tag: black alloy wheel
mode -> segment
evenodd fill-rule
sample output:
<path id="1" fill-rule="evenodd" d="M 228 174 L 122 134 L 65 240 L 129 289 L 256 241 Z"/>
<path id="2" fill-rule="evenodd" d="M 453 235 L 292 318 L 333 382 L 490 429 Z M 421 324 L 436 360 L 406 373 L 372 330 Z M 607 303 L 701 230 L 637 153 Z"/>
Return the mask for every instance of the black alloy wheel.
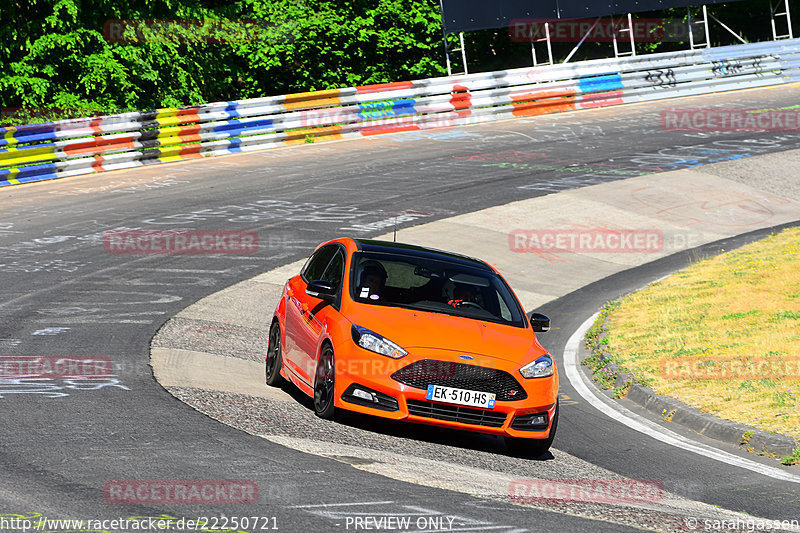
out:
<path id="1" fill-rule="evenodd" d="M 334 352 L 332 346 L 326 343 L 322 348 L 315 372 L 314 393 L 314 408 L 316 415 L 324 419 L 333 419 L 335 414 L 334 400 L 335 396 L 335 367 Z"/>
<path id="2" fill-rule="evenodd" d="M 269 341 L 265 363 L 265 368 L 266 384 L 270 386 L 281 386 L 283 379 L 280 374 L 282 364 L 282 355 L 281 332 L 278 321 L 274 321 L 270 329 L 269 337 Z"/>

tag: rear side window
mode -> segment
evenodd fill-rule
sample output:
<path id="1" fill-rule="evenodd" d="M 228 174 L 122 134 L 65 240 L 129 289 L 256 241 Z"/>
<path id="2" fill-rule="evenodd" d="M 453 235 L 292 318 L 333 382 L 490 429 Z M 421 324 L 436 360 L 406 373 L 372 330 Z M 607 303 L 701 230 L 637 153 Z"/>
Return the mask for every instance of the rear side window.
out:
<path id="1" fill-rule="evenodd" d="M 331 244 L 317 250 L 309 259 L 303 269 L 301 274 L 305 282 L 317 281 L 322 279 L 327 267 L 334 255 L 339 249 L 337 245 Z"/>

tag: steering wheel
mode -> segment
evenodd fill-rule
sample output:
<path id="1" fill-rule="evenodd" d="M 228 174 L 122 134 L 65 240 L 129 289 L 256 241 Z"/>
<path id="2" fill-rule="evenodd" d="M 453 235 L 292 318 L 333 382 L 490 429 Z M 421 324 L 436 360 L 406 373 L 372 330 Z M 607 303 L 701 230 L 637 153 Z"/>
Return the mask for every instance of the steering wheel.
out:
<path id="1" fill-rule="evenodd" d="M 456 300 L 452 305 L 454 306 L 452 307 L 464 307 L 464 306 L 476 308 L 482 310 L 484 310 L 482 306 L 474 302 L 462 300 L 460 301 Z"/>

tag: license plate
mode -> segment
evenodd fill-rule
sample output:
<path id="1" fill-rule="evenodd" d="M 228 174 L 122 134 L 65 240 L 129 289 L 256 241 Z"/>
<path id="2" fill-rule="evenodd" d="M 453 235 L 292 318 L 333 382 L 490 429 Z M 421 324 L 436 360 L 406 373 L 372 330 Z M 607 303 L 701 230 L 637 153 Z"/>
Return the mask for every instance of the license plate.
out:
<path id="1" fill-rule="evenodd" d="M 428 385 L 426 398 L 433 401 L 492 409 L 495 403 L 496 394 L 492 393 L 440 386 L 438 385 Z"/>

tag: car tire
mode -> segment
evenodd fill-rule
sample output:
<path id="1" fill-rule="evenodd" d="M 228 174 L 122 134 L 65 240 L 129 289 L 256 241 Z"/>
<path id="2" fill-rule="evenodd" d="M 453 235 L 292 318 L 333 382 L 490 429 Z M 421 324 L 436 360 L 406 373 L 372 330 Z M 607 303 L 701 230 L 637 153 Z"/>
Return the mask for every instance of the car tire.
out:
<path id="1" fill-rule="evenodd" d="M 557 401 L 551 425 L 551 429 L 548 437 L 544 439 L 533 439 L 525 438 L 505 437 L 506 447 L 513 455 L 521 457 L 532 458 L 540 457 L 549 451 L 555 436 L 557 428 L 559 415 L 559 405 Z"/>
<path id="2" fill-rule="evenodd" d="M 282 366 L 282 347 L 280 326 L 276 319 L 272 324 L 269 334 L 269 340 L 265 362 L 265 380 L 267 385 L 278 387 L 282 385 L 283 379 L 280 373 Z"/>
<path id="3" fill-rule="evenodd" d="M 326 419 L 333 419 L 336 413 L 335 404 L 335 367 L 334 350 L 330 344 L 325 343 L 322 348 L 317 365 L 315 373 L 314 390 L 314 406 L 315 414 L 321 418 Z"/>

